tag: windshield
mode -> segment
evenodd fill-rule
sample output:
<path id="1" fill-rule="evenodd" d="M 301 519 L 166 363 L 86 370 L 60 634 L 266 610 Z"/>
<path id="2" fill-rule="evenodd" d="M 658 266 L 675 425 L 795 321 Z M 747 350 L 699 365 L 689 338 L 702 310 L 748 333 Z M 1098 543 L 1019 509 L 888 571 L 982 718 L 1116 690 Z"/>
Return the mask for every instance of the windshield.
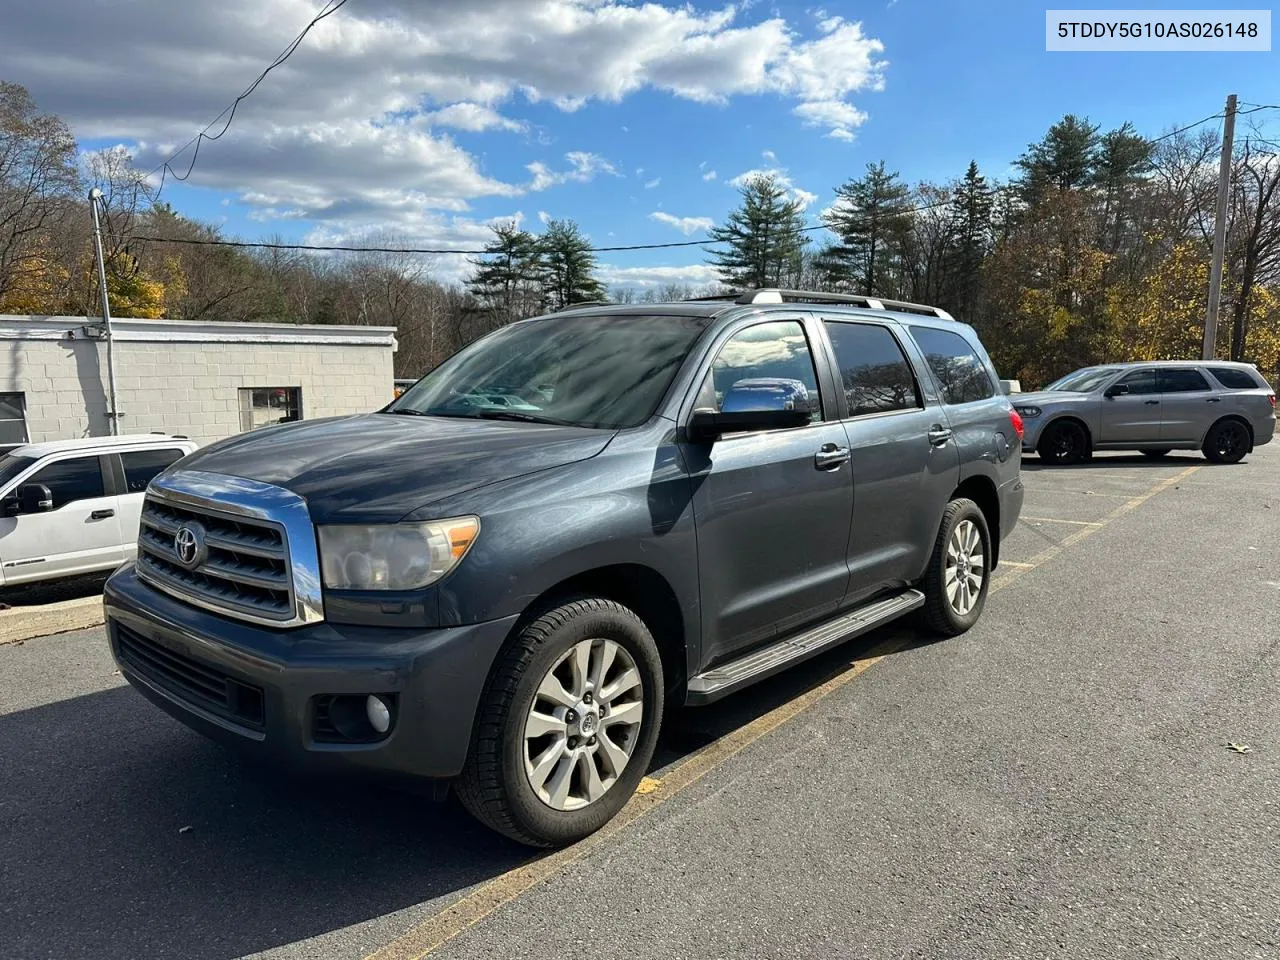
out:
<path id="1" fill-rule="evenodd" d="M 0 490 L 4 487 L 20 473 L 35 462 L 35 458 L 10 454 L 0 454 Z"/>
<path id="2" fill-rule="evenodd" d="M 1048 385 L 1045 389 L 1049 391 L 1064 391 L 1085 393 L 1092 392 L 1116 373 L 1117 368 L 1104 367 L 1106 368 L 1088 368 L 1076 371 Z"/>
<path id="3" fill-rule="evenodd" d="M 412 387 L 386 409 L 386 413 L 515 420 L 615 429 L 639 425 L 652 415 L 689 350 L 708 323 L 704 318 L 669 316 L 627 316 L 591 315 L 544 318 L 511 325 L 463 349 Z"/>

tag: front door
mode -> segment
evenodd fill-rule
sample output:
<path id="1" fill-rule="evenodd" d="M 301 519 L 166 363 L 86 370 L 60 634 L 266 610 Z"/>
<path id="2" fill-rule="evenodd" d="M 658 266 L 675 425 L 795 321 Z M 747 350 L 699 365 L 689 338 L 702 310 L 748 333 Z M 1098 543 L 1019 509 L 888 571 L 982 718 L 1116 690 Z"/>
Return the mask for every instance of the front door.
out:
<path id="1" fill-rule="evenodd" d="M 1098 443 L 1110 444 L 1155 442 L 1160 439 L 1161 419 L 1161 399 L 1155 368 L 1143 368 L 1126 373 L 1115 385 L 1124 384 L 1128 389 L 1127 393 L 1102 398 L 1101 405 Z"/>
<path id="2" fill-rule="evenodd" d="M 722 344 L 703 384 L 697 407 L 719 409 L 727 389 L 740 381 L 761 378 L 799 380 L 811 396 L 813 422 L 806 426 L 723 436 L 713 442 L 690 442 L 683 449 L 694 491 L 705 662 L 715 662 L 834 612 L 845 594 L 848 577 L 846 558 L 853 494 L 848 462 L 840 459 L 849 444 L 841 422 L 825 418 L 830 399 L 821 397 L 806 324 L 797 319 L 762 322 L 740 329 Z"/>
<path id="3" fill-rule="evenodd" d="M 100 458 L 96 455 L 59 459 L 44 465 L 20 482 L 19 486 L 34 483 L 43 484 L 52 492 L 53 510 L 10 515 L 0 518 L 0 565 L 6 585 L 113 568 L 124 559 L 117 498 L 107 492 Z"/>
<path id="4" fill-rule="evenodd" d="M 1221 394 L 1214 391 L 1204 376 L 1195 367 L 1181 368 L 1160 368 L 1157 377 L 1161 390 L 1162 420 L 1159 440 L 1176 443 L 1200 443 L 1212 422 L 1221 414 Z"/>

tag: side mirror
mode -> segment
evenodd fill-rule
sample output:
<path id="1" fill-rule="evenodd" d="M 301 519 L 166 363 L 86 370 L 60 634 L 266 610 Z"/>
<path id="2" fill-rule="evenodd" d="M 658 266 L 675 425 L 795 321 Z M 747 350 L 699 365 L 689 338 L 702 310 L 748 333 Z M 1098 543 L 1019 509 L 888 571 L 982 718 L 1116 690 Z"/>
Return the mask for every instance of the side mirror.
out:
<path id="1" fill-rule="evenodd" d="M 53 494 L 47 486 L 37 483 L 30 483 L 22 486 L 18 492 L 19 510 L 22 514 L 48 512 L 53 509 Z"/>
<path id="2" fill-rule="evenodd" d="M 1112 386 L 1105 391 L 1104 396 L 1108 398 L 1113 398 L 1117 396 L 1126 395 L 1130 393 L 1128 385 L 1120 383 Z"/>
<path id="3" fill-rule="evenodd" d="M 690 436 L 696 440 L 712 441 L 727 433 L 784 429 L 807 425 L 812 419 L 812 406 L 808 390 L 802 382 L 783 378 L 758 378 L 738 381 L 725 394 L 718 411 L 707 409 L 695 410 L 690 423 Z"/>

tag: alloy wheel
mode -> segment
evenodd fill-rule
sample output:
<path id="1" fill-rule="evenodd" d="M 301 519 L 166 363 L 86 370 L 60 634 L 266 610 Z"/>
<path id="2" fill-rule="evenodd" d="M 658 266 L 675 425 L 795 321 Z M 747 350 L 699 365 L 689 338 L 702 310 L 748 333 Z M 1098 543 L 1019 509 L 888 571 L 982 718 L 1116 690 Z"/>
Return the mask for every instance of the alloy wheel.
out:
<path id="1" fill-rule="evenodd" d="M 948 544 L 944 577 L 944 583 L 948 601 L 956 614 L 966 616 L 973 610 L 981 594 L 986 575 L 986 554 L 981 535 L 975 523 L 970 520 L 963 520 L 955 527 Z"/>

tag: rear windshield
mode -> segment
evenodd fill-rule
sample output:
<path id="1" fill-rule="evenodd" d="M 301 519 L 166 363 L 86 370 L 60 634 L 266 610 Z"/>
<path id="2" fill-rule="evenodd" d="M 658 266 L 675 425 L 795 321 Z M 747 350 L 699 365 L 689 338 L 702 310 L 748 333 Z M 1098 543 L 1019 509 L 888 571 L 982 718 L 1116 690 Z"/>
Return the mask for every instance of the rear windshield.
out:
<path id="1" fill-rule="evenodd" d="M 508 326 L 466 347 L 414 385 L 385 410 L 390 414 L 410 414 L 473 419 L 501 419 L 615 429 L 640 425 L 652 416 L 681 364 L 709 322 L 704 318 L 673 316 L 593 315 L 542 318 Z"/>
<path id="2" fill-rule="evenodd" d="M 1209 367 L 1209 371 L 1218 382 L 1228 389 L 1256 389 L 1265 385 L 1249 371 L 1241 368 L 1217 367 Z"/>

